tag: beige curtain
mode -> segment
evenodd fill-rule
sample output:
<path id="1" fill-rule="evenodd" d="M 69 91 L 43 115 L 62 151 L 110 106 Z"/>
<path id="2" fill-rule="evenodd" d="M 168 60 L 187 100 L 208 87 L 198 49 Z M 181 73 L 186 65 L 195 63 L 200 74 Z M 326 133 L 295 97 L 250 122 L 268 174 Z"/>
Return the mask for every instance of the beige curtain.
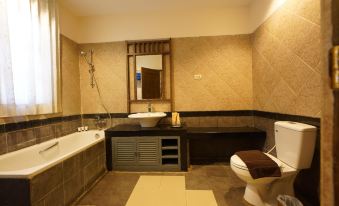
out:
<path id="1" fill-rule="evenodd" d="M 59 59 L 58 54 L 59 46 L 59 39 L 56 4 L 55 0 L 0 0 L 0 116 L 7 116 L 30 115 L 53 113 L 58 112 L 59 106 L 58 94 L 59 66 Z"/>

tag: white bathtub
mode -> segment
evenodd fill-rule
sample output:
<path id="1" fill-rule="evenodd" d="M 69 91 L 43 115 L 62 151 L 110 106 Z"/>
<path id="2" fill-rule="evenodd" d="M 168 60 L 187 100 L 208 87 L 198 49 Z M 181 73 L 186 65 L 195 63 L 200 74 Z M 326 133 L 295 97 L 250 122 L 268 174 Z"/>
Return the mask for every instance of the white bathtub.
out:
<path id="1" fill-rule="evenodd" d="M 30 178 L 39 173 L 40 173 L 70 157 L 104 140 L 104 131 L 91 130 L 93 131 L 80 132 L 71 134 L 60 138 L 54 139 L 20 150 L 0 156 L 0 178 Z M 47 150 L 45 149 L 50 148 Z"/>

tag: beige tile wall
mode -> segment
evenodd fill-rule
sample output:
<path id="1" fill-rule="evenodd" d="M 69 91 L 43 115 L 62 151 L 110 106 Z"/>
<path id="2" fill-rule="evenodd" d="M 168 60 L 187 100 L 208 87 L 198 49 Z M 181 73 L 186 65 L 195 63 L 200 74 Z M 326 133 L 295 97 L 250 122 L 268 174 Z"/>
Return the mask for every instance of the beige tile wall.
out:
<path id="1" fill-rule="evenodd" d="M 274 123 L 276 120 L 263 117 L 259 117 L 255 116 L 254 119 L 254 127 L 255 127 L 264 131 L 266 131 L 266 138 L 265 145 L 263 149 L 264 151 L 268 151 L 275 145 L 274 130 Z M 274 149 L 272 154 L 276 154 Z"/>
<path id="2" fill-rule="evenodd" d="M 62 84 L 62 110 L 64 116 L 78 114 L 80 114 L 81 105 L 80 90 L 80 84 L 79 61 L 79 48 L 78 44 L 64 36 L 61 36 L 61 62 Z"/>
<path id="3" fill-rule="evenodd" d="M 252 79 L 251 46 L 249 35 L 241 35 L 237 36 L 198 37 L 190 38 L 177 38 L 173 39 L 173 48 L 174 90 L 175 110 L 180 111 L 199 111 L 252 109 Z M 127 97 L 126 86 L 126 47 L 124 42 L 116 42 L 112 43 L 104 43 L 80 45 L 83 50 L 94 49 L 94 62 L 96 69 L 95 73 L 101 90 L 104 102 L 108 106 L 108 110 L 113 113 L 123 113 L 127 111 L 126 101 Z M 89 82 L 88 66 L 80 59 L 80 68 L 82 113 L 100 113 L 104 111 L 100 103 L 96 90 L 89 87 Z M 169 111 L 168 105 L 154 104 L 155 110 L 164 110 Z M 138 104 L 133 106 L 134 111 L 146 111 L 146 106 Z M 193 79 L 193 74 L 202 74 L 202 80 L 196 80 Z"/>
<path id="4" fill-rule="evenodd" d="M 239 35 L 237 36 L 198 37 L 190 38 L 177 38 L 173 39 L 173 46 L 174 92 L 175 109 L 178 111 L 198 111 L 221 110 L 231 110 L 252 109 L 252 104 L 253 100 L 252 93 L 252 65 L 250 35 Z M 194 74 L 202 74 L 202 80 L 194 80 Z"/>
<path id="5" fill-rule="evenodd" d="M 321 105 L 321 77 L 320 72 L 321 68 L 320 63 L 321 56 L 320 55 L 320 0 L 305 0 L 301 1 L 287 0 L 287 2 L 262 25 L 257 30 L 253 35 L 253 83 L 254 109 L 258 110 L 316 117 L 320 117 Z"/>
<path id="6" fill-rule="evenodd" d="M 124 42 L 114 42 L 112 43 L 106 43 L 86 44 L 80 45 L 81 50 L 85 51 L 94 50 L 94 56 L 93 58 L 96 71 L 95 74 L 100 90 L 103 102 L 111 113 L 127 113 L 127 92 L 126 88 L 127 84 L 126 71 L 126 46 Z M 105 111 L 101 105 L 98 93 L 95 88 L 91 88 L 90 83 L 90 76 L 88 72 L 88 66 L 81 57 L 79 66 L 80 72 L 81 99 L 82 105 L 82 113 L 86 114 L 91 113 L 105 113 Z"/>

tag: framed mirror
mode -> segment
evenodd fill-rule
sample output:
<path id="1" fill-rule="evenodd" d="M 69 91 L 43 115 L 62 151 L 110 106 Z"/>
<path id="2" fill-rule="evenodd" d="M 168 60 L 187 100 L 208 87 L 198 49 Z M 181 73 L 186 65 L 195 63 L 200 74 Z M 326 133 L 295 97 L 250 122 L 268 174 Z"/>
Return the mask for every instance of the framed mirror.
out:
<path id="1" fill-rule="evenodd" d="M 143 104 L 148 104 L 148 103 L 161 105 L 165 110 L 169 112 L 172 111 L 172 88 L 173 75 L 171 67 L 171 39 L 161 39 L 159 40 L 126 41 L 127 49 L 127 75 L 128 79 L 127 84 L 127 91 L 128 113 L 133 112 L 142 112 Z"/>
<path id="2" fill-rule="evenodd" d="M 163 75 L 162 55 L 143 55 L 139 56 L 136 56 L 136 86 L 137 100 L 145 100 L 158 99 L 162 99 L 162 91 L 163 85 L 164 80 Z"/>

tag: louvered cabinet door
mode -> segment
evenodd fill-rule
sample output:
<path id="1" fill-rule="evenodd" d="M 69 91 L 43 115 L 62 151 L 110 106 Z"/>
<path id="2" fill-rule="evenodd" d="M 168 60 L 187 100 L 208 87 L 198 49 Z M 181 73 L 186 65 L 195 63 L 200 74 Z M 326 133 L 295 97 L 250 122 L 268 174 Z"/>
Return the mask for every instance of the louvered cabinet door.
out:
<path id="1" fill-rule="evenodd" d="M 137 157 L 138 165 L 149 166 L 155 166 L 160 165 L 160 159 L 159 142 L 159 138 L 157 137 L 139 137 L 137 141 Z"/>
<path id="2" fill-rule="evenodd" d="M 136 138 L 133 138 L 128 137 L 124 138 L 112 138 L 112 145 L 113 153 L 112 151 L 113 157 L 113 165 L 116 166 L 131 166 L 136 165 L 137 161 L 136 140 Z"/>

